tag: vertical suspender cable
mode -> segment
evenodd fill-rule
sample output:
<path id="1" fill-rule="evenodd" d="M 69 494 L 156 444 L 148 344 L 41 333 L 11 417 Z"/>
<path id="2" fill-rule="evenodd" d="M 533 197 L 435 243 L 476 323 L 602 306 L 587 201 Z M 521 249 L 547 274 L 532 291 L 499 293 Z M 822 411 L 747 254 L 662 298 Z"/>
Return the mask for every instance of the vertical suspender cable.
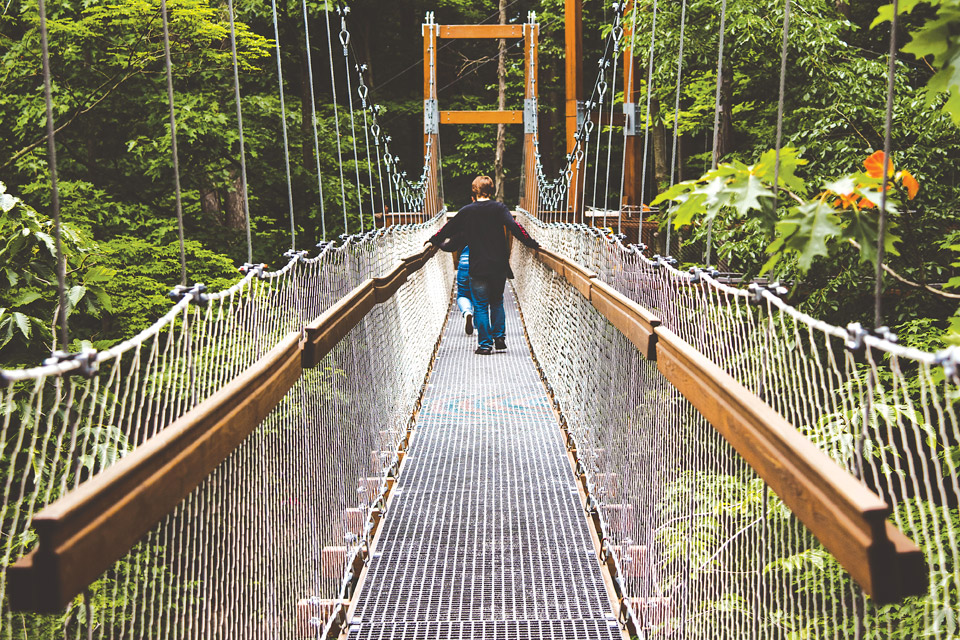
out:
<path id="1" fill-rule="evenodd" d="M 61 348 L 66 351 L 69 345 L 69 335 L 66 288 L 66 269 L 62 243 L 56 149 L 55 144 L 48 39 L 45 4 L 44 0 L 38 0 L 41 37 L 43 75 L 46 116 L 48 159 L 51 181 L 51 202 L 54 219 L 55 242 L 57 263 L 59 326 Z"/>
<path id="2" fill-rule="evenodd" d="M 634 136 L 636 132 L 636 111 L 633 99 L 635 91 L 634 85 L 635 49 L 634 44 L 636 33 L 636 21 L 638 10 L 634 2 L 630 4 L 632 13 L 630 35 L 630 57 L 624 96 L 624 103 L 633 103 Z M 628 136 L 628 129 L 625 121 L 624 132 L 623 155 L 621 167 L 620 200 L 618 215 L 618 234 L 622 233 L 623 197 L 625 186 L 625 167 L 627 154 Z M 642 241 L 642 227 L 643 203 L 640 202 L 640 218 L 638 230 L 638 242 Z M 626 93 L 629 87 L 630 95 Z M 625 57 L 624 64 L 628 64 Z"/>
<path id="3" fill-rule="evenodd" d="M 294 213 L 293 195 L 290 165 L 288 134 L 287 130 L 282 67 L 280 42 L 277 13 L 276 0 L 271 0 L 273 24 L 275 33 L 279 96 L 281 109 L 281 118 L 283 137 L 285 166 L 288 192 L 289 212 L 291 239 L 291 249 L 296 250 L 296 231 Z"/>
<path id="4" fill-rule="evenodd" d="M 350 34 L 346 25 L 346 18 L 349 8 L 338 6 L 338 12 L 341 18 L 341 27 L 339 38 L 343 48 L 344 63 L 348 102 L 350 118 L 351 136 L 355 166 L 357 193 L 358 215 L 360 223 L 360 233 L 364 231 L 362 195 L 360 180 L 359 163 L 357 147 L 352 90 L 352 84 L 350 76 L 349 50 Z"/>
<path id="5" fill-rule="evenodd" d="M 654 63 L 653 61 L 658 7 L 657 0 L 653 1 L 653 7 L 650 46 L 648 57 L 648 69 L 646 93 L 646 105 L 644 129 L 644 136 L 643 157 L 641 173 L 641 203 L 639 217 L 638 242 L 642 240 L 643 210 L 643 200 L 646 194 L 645 189 L 647 173 L 648 148 L 650 132 L 652 121 L 650 110 L 651 110 L 652 86 Z"/>
<path id="6" fill-rule="evenodd" d="M 677 67 L 677 77 L 675 99 L 675 107 L 671 158 L 670 181 L 671 186 L 674 184 L 675 172 L 678 160 L 677 156 L 678 146 L 678 128 L 680 97 L 680 87 L 682 67 L 685 23 L 686 9 L 686 0 L 682 0 L 681 11 Z M 671 215 L 669 213 L 666 228 L 665 251 L 665 255 L 670 256 Z"/>
<path id="7" fill-rule="evenodd" d="M 316 110 L 316 104 L 313 73 L 311 47 L 309 32 L 309 17 L 306 0 L 302 0 L 302 9 L 304 20 L 304 26 L 305 44 L 311 106 L 310 114 L 313 131 L 316 162 L 321 224 L 322 240 L 327 241 L 327 235 L 322 177 L 320 159 Z M 308 114 L 301 114 L 301 118 L 306 118 Z"/>
<path id="8" fill-rule="evenodd" d="M 178 229 L 181 275 L 180 281 L 182 286 L 187 284 L 187 276 L 185 255 L 184 224 L 183 219 L 181 185 L 179 171 L 179 163 L 176 132 L 176 123 L 174 107 L 174 95 L 172 77 L 172 66 L 169 37 L 169 26 L 166 0 L 161 0 L 161 8 L 163 31 L 167 89 L 169 108 L 172 160 L 174 172 L 175 202 Z"/>
<path id="9" fill-rule="evenodd" d="M 780 74 L 775 152 L 774 187 L 774 210 L 776 209 L 779 192 L 780 157 L 782 145 L 782 131 L 785 94 L 785 81 L 789 36 L 790 7 L 791 8 L 790 0 L 785 0 Z"/>
<path id="10" fill-rule="evenodd" d="M 335 135 L 337 150 L 337 164 L 339 169 L 344 227 L 344 234 L 349 233 L 349 228 L 347 216 L 345 188 L 342 164 L 342 153 L 340 140 L 339 121 L 339 111 L 337 102 L 335 72 L 333 60 L 332 36 L 331 32 L 329 16 L 330 11 L 329 4 L 329 0 L 325 0 L 325 19 L 330 60 L 330 68 L 332 99 L 334 115 Z"/>
<path id="11" fill-rule="evenodd" d="M 898 24 L 898 0 L 893 0 L 890 30 L 890 42 L 888 66 L 888 84 L 887 89 L 884 140 L 884 157 L 879 214 L 875 292 L 875 327 L 881 327 L 883 320 L 882 309 L 883 263 L 885 255 L 885 237 L 887 222 L 886 218 L 887 192 L 890 171 L 893 167 L 891 158 L 892 136 L 893 99 L 895 88 L 896 42 L 896 31 Z"/>
<path id="12" fill-rule="evenodd" d="M 371 208 L 371 221 L 373 228 L 376 228 L 374 189 L 370 148 L 370 129 L 368 117 L 368 104 L 367 99 L 369 90 L 364 81 L 363 74 L 367 67 L 364 63 L 356 66 L 359 80 L 358 85 L 358 94 L 362 100 L 361 109 L 364 123 L 363 126 L 365 142 L 366 160 L 366 165 L 368 177 L 369 193 Z"/>
<path id="13" fill-rule="evenodd" d="M 717 82 L 715 96 L 715 109 L 714 120 L 713 143 L 711 169 L 715 170 L 718 165 L 719 138 L 720 132 L 720 107 L 724 42 L 726 10 L 726 0 L 723 0 L 721 7 L 721 17 L 719 37 L 717 75 Z M 711 267 L 712 234 L 713 219 L 708 224 L 705 261 L 707 267 Z"/>
<path id="14" fill-rule="evenodd" d="M 230 23 L 231 51 L 234 75 L 234 89 L 238 124 L 241 170 L 242 190 L 245 218 L 247 250 L 247 261 L 252 263 L 253 257 L 252 251 L 251 224 L 249 206 L 249 193 L 245 159 L 242 113 L 239 85 L 239 73 L 237 57 L 236 33 L 232 0 L 228 0 L 228 8 Z"/>

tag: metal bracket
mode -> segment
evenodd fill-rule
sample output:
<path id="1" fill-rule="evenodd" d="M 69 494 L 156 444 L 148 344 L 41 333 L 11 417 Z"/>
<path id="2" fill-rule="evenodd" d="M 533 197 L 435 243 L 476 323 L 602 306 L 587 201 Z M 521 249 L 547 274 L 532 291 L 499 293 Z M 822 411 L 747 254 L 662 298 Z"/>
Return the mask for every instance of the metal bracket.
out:
<path id="1" fill-rule="evenodd" d="M 437 99 L 429 99 L 424 101 L 424 135 L 433 135 L 439 133 L 439 108 Z"/>
<path id="2" fill-rule="evenodd" d="M 536 98 L 528 98 L 524 100 L 524 111 L 523 115 L 524 129 L 525 134 L 537 134 L 537 102 Z"/>
<path id="3" fill-rule="evenodd" d="M 636 136 L 636 103 L 623 103 L 624 123 L 624 135 L 629 136 Z"/>
<path id="4" fill-rule="evenodd" d="M 587 102 L 578 100 L 577 103 L 577 129 L 579 130 L 583 124 L 584 120 L 586 119 L 587 107 Z"/>
<path id="5" fill-rule="evenodd" d="M 203 307 L 209 302 L 209 298 L 206 293 L 207 287 L 201 283 L 197 283 L 191 286 L 178 285 L 168 293 L 168 297 L 176 304 L 185 297 L 190 296 L 190 303 Z"/>
<path id="6" fill-rule="evenodd" d="M 75 353 L 71 353 L 63 351 L 54 351 L 51 356 L 43 361 L 43 365 L 57 365 L 66 362 L 76 361 L 80 363 L 79 367 L 73 371 L 84 378 L 89 379 L 95 376 L 99 367 L 98 354 L 97 350 L 89 348 L 84 348 L 81 352 Z"/>

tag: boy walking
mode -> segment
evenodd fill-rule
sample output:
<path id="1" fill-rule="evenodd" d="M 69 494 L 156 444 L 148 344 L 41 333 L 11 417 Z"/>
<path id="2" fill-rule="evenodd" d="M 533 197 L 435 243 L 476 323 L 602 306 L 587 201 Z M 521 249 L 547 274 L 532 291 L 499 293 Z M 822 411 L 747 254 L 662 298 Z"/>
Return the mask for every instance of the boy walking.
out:
<path id="1" fill-rule="evenodd" d="M 490 355 L 494 349 L 506 350 L 505 333 L 505 316 L 503 306 L 503 295 L 506 279 L 514 277 L 509 264 L 509 254 L 504 229 L 508 229 L 523 244 L 534 249 L 539 248 L 539 244 L 515 221 L 506 206 L 492 199 L 495 191 L 494 182 L 489 176 L 478 176 L 472 183 L 472 203 L 462 208 L 453 219 L 428 241 L 438 247 L 446 239 L 461 233 L 470 249 L 469 258 L 469 270 L 471 297 L 473 302 L 474 321 L 478 335 L 478 347 L 474 353 L 481 355 Z"/>

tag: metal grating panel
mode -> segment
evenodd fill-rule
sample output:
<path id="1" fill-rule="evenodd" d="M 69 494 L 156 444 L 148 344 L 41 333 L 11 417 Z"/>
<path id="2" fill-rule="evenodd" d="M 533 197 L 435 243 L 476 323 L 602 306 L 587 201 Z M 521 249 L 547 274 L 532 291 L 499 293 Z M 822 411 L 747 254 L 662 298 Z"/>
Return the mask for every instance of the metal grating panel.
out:
<path id="1" fill-rule="evenodd" d="M 454 306 L 418 419 L 417 431 L 391 506 L 350 626 L 350 639 L 476 637 L 518 640 L 529 638 L 621 638 L 609 602 L 555 417 L 528 351 L 510 290 L 506 298 L 508 351 L 488 356 L 475 356 L 476 336 L 465 336 L 458 311 Z"/>

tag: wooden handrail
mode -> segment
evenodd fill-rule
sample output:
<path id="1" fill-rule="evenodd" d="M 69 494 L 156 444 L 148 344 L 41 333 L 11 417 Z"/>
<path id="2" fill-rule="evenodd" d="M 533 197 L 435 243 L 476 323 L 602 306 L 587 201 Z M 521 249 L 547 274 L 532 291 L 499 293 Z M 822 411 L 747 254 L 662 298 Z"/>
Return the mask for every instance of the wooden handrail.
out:
<path id="1" fill-rule="evenodd" d="M 582 266 L 543 247 L 536 252 L 541 262 L 564 278 L 633 343 L 646 358 L 655 359 L 662 374 L 730 444 L 873 599 L 880 604 L 895 602 L 907 596 L 925 594 L 929 575 L 922 551 L 904 534 L 887 521 L 890 506 L 818 448 L 770 406 L 708 358 L 667 328 L 649 311 L 621 295 Z"/>
<path id="2" fill-rule="evenodd" d="M 39 540 L 36 548 L 7 569 L 11 610 L 56 613 L 133 547 L 151 529 L 188 496 L 256 429 L 302 375 L 302 369 L 315 366 L 376 304 L 387 301 L 415 271 L 423 267 L 437 251 L 432 246 L 407 256 L 385 275 L 365 281 L 306 327 L 306 338 L 299 332 L 290 332 L 273 349 L 237 377 L 111 467 L 40 511 L 32 521 Z"/>

